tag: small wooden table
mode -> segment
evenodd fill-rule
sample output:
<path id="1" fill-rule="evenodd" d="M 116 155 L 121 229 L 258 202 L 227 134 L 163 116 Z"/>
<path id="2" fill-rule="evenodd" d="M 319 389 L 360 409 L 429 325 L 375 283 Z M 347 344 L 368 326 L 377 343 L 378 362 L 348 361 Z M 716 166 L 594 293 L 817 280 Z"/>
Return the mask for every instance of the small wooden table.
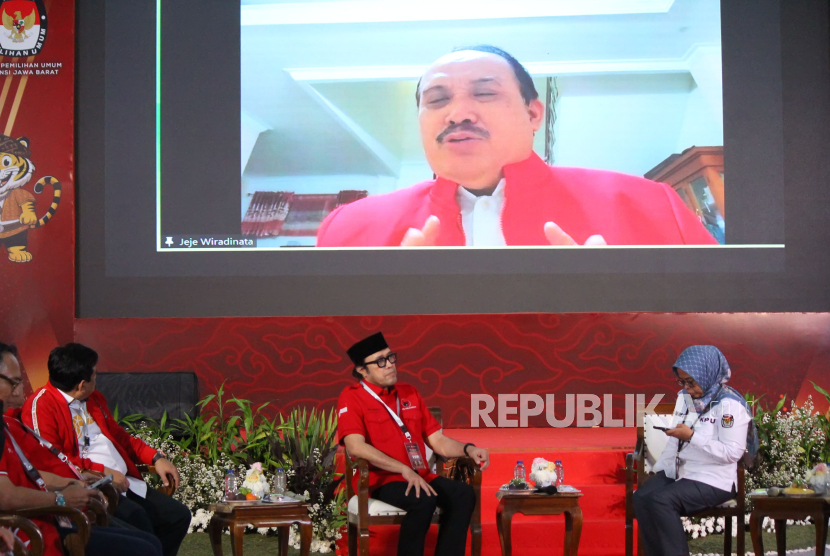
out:
<path id="1" fill-rule="evenodd" d="M 503 556 L 512 556 L 511 526 L 513 514 L 520 513 L 526 515 L 555 515 L 564 514 L 565 520 L 565 528 L 564 551 L 565 556 L 577 556 L 583 519 L 582 512 L 579 506 L 579 499 L 583 493 L 562 493 L 552 495 L 499 490 L 495 493 L 499 502 L 496 512 L 497 527 Z"/>
<path id="2" fill-rule="evenodd" d="M 815 524 L 816 530 L 816 552 L 818 556 L 822 556 L 827 541 L 828 519 L 830 515 L 830 498 L 817 496 L 807 497 L 787 497 L 783 496 L 771 497 L 764 495 L 750 495 L 754 508 L 750 515 L 750 532 L 755 554 L 764 554 L 762 535 L 762 525 L 764 516 L 772 518 L 775 522 L 777 549 L 779 555 L 786 555 L 786 525 L 788 519 L 797 520 L 802 520 L 809 516 Z"/>
<path id="3" fill-rule="evenodd" d="M 305 556 L 309 555 L 313 531 L 307 505 L 300 502 L 294 503 L 264 503 L 256 501 L 240 501 L 238 502 L 223 502 L 211 504 L 208 509 L 214 512 L 208 527 L 212 549 L 215 556 L 222 556 L 222 534 L 226 526 L 230 531 L 232 552 L 233 556 L 243 556 L 243 538 L 246 527 L 250 524 L 256 527 L 279 527 L 279 556 L 288 556 L 288 548 L 289 526 L 295 523 L 299 525 L 301 542 L 300 555 Z"/>

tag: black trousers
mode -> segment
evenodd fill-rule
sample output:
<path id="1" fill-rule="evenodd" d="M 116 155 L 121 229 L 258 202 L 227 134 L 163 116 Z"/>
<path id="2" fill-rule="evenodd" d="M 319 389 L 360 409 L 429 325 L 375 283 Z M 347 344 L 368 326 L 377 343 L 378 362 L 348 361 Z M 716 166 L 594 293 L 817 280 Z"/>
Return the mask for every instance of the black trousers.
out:
<path id="1" fill-rule="evenodd" d="M 86 556 L 110 556 L 116 552 L 120 556 L 163 556 L 161 542 L 153 534 L 137 530 L 133 530 L 114 526 L 104 527 L 94 526 L 85 552 Z"/>
<path id="2" fill-rule="evenodd" d="M 404 494 L 409 483 L 398 481 L 382 486 L 372 492 L 371 497 L 407 511 L 400 528 L 397 556 L 423 556 L 426 538 L 436 506 L 441 508 L 438 537 L 435 550 L 435 556 L 464 556 L 468 530 L 476 502 L 475 490 L 468 484 L 438 476 L 429 483 L 438 495 L 427 496 L 422 489 L 419 497 L 415 497 L 415 488 L 411 489 L 408 495 Z"/>
<path id="3" fill-rule="evenodd" d="M 161 541 L 163 556 L 176 556 L 180 545 L 187 533 L 191 518 L 190 510 L 178 501 L 157 491 L 152 488 L 148 488 L 146 498 L 142 498 L 130 491 L 125 495 L 121 497 L 115 513 L 115 517 L 145 532 L 153 534 Z"/>
<path id="4" fill-rule="evenodd" d="M 119 525 L 117 518 L 112 518 L 109 527 L 93 526 L 91 530 L 89 541 L 86 546 L 85 556 L 109 556 L 115 552 L 122 556 L 162 556 L 162 549 L 159 539 L 152 534 L 135 529 L 128 525 Z M 78 531 L 74 526 L 70 528 L 57 527 L 62 540 L 69 534 Z"/>
<path id="5" fill-rule="evenodd" d="M 677 481 L 668 478 L 662 470 L 634 492 L 633 503 L 638 524 L 640 537 L 646 556 L 689 556 L 687 537 L 681 522 L 681 516 L 687 516 L 692 513 L 721 504 L 735 497 L 735 493 L 719 489 L 698 481 L 683 479 Z"/>

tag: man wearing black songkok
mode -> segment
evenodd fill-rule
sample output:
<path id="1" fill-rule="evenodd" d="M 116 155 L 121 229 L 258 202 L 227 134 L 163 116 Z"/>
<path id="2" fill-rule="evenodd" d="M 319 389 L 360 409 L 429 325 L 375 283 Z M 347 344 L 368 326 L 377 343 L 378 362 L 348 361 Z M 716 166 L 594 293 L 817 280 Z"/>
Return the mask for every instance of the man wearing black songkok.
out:
<path id="1" fill-rule="evenodd" d="M 392 352 L 381 333 L 377 333 L 353 345 L 347 352 L 354 365 L 352 373 L 361 382 L 345 389 L 338 401 L 338 436 L 352 457 L 364 458 L 369 461 L 369 486 L 371 497 L 406 511 L 399 535 L 397 556 L 423 556 L 427 532 L 436 506 L 443 510 L 435 552 L 435 556 L 463 556 L 471 517 L 476 506 L 476 496 L 470 485 L 445 478 L 430 472 L 426 465 L 425 442 L 438 454 L 447 458 L 468 456 L 477 462 L 483 471 L 489 464 L 489 452 L 470 443 L 464 444 L 443 435 L 441 427 L 428 410 L 422 398 L 413 386 L 397 382 L 396 353 Z"/>

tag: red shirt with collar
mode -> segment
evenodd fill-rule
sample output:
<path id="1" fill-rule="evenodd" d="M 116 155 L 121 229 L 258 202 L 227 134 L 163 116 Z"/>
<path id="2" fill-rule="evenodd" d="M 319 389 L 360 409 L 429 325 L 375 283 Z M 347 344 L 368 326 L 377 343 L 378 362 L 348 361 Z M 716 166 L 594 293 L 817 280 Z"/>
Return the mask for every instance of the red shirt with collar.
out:
<path id="1" fill-rule="evenodd" d="M 348 434 L 358 434 L 364 437 L 367 443 L 392 458 L 408 466 L 411 465 L 405 447 L 406 437 L 386 408 L 368 393 L 360 382 L 343 390 L 338 401 L 338 435 L 341 445 Z M 417 443 L 422 456 L 426 460 L 425 442 L 430 435 L 442 428 L 431 414 L 417 390 L 411 385 L 400 383 L 393 386 L 388 390 L 369 383 L 365 383 L 391 409 L 395 412 L 400 401 L 400 417 L 409 431 L 413 441 Z M 369 464 L 369 487 L 370 491 L 389 483 L 404 480 L 403 475 L 378 468 Z M 417 471 L 428 483 L 438 476 L 426 469 Z M 353 487 L 357 489 L 357 475 L 355 475 Z"/>
<path id="2" fill-rule="evenodd" d="M 62 461 L 47 448 L 41 444 L 37 438 L 26 430 L 20 419 L 22 414 L 21 409 L 10 409 L 4 415 L 5 424 L 14 436 L 24 454 L 39 471 L 46 471 L 65 478 L 74 479 L 79 478 L 68 465 Z"/>
<path id="3" fill-rule="evenodd" d="M 88 469 L 99 472 L 104 472 L 104 466 L 89 459 L 81 457 L 79 444 L 69 407 L 62 393 L 49 382 L 27 399 L 22 409 L 22 421 L 64 453 L 72 463 L 81 469 Z M 137 463 L 150 464 L 157 451 L 139 439 L 130 435 L 116 422 L 108 408 L 104 397 L 99 391 L 94 391 L 87 400 L 87 411 L 99 427 L 106 438 L 110 440 L 126 463 L 128 476 L 141 479 L 142 477 L 135 464 Z"/>
<path id="4" fill-rule="evenodd" d="M 507 245 L 536 246 L 550 245 L 544 233 L 544 223 L 552 221 L 581 245 L 593 234 L 602 235 L 608 245 L 713 245 L 717 243 L 694 214 L 670 186 L 641 177 L 603 170 L 549 166 L 534 152 L 525 160 L 504 167 L 505 197 L 501 218 L 502 230 Z M 458 183 L 439 177 L 386 194 L 370 196 L 337 208 L 325 218 L 317 233 L 317 247 L 344 247 L 399 246 L 408 228 L 422 229 L 429 215 L 437 216 L 441 222 L 436 242 L 437 246 L 464 246 L 466 241 L 456 195 Z"/>
<path id="5" fill-rule="evenodd" d="M 11 440 L 7 437 L 0 461 L 0 475 L 7 476 L 11 483 L 18 487 L 40 490 L 37 484 L 30 479 L 25 470 L 23 464 L 13 446 Z M 41 531 L 43 536 L 45 556 L 64 556 L 59 534 L 53 522 L 39 519 L 31 519 Z M 14 420 L 7 417 L 3 420 L 13 426 L 7 426 L 6 433 L 13 436 L 18 443 L 22 452 L 36 468 L 40 468 L 40 461 L 34 459 L 35 452 L 30 453 L 24 446 L 32 448 L 25 437 L 30 435 L 21 434 L 22 427 L 14 424 Z M 16 536 L 28 545 L 28 538 L 23 532 L 15 531 Z M 41 445 L 35 441 L 38 447 Z"/>

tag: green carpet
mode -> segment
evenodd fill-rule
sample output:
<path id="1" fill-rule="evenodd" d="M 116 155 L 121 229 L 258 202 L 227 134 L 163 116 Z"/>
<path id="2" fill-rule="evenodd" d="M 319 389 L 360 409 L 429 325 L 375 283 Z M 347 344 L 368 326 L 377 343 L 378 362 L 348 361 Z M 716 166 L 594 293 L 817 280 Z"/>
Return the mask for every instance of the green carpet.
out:
<path id="1" fill-rule="evenodd" d="M 786 528 L 788 550 L 815 547 L 815 526 L 809 525 L 807 526 L 790 526 Z M 723 535 L 717 534 L 701 538 L 689 540 L 690 554 L 723 554 Z M 776 543 L 775 534 L 763 532 L 764 552 L 776 551 Z M 745 538 L 747 552 L 754 551 L 749 533 L 747 531 Z M 736 553 L 736 542 L 733 537 L 732 546 L 732 551 Z"/>
<path id="2" fill-rule="evenodd" d="M 244 540 L 244 555 L 249 556 L 272 556 L 278 552 L 278 537 L 265 537 L 258 534 L 247 534 Z M 207 533 L 195 533 L 187 536 L 179 552 L 179 556 L 212 556 L 209 539 Z M 815 546 L 815 526 L 789 526 L 787 530 L 787 548 L 791 549 L 811 547 Z M 691 540 L 689 544 L 691 554 L 722 554 L 723 542 L 723 536 L 719 534 Z M 776 544 L 774 533 L 764 533 L 763 537 L 765 551 L 775 550 Z M 229 535 L 223 535 L 223 550 L 225 555 L 231 555 Z M 746 533 L 746 549 L 748 553 L 753 550 L 750 535 Z M 290 548 L 289 555 L 294 556 L 300 554 L 298 550 Z M 737 549 L 733 538 L 733 552 Z"/>
<path id="3" fill-rule="evenodd" d="M 244 539 L 243 550 L 245 556 L 275 556 L 278 552 L 278 538 L 274 536 L 264 536 L 257 534 L 246 534 Z M 187 535 L 178 553 L 179 556 L 213 556 L 208 535 L 207 533 L 194 533 Z M 231 556 L 230 535 L 223 535 L 223 555 Z M 298 556 L 300 551 L 289 547 L 289 556 Z M 320 553 L 312 552 L 312 556 Z M 327 556 L 333 556 L 333 551 Z"/>

